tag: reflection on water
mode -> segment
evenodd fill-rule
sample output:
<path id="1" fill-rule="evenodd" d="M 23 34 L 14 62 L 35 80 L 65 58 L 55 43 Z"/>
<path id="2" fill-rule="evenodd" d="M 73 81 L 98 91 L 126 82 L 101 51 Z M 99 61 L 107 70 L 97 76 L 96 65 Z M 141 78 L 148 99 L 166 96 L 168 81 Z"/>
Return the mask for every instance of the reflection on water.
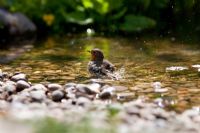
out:
<path id="1" fill-rule="evenodd" d="M 125 86 L 129 87 L 129 92 L 134 93 L 134 98 L 140 97 L 144 97 L 148 100 L 157 102 L 159 106 L 169 109 L 174 109 L 178 111 L 194 106 L 200 106 L 200 84 L 199 75 L 195 68 L 186 72 L 170 73 L 165 71 L 167 67 L 174 66 L 181 66 L 191 68 L 191 66 L 200 63 L 200 49 L 198 45 L 187 45 L 176 42 L 172 42 L 167 39 L 158 40 L 148 39 L 135 40 L 131 39 L 95 37 L 90 38 L 74 37 L 68 37 L 60 39 L 54 38 L 49 38 L 45 41 L 37 44 L 32 50 L 27 52 L 11 64 L 5 65 L 1 65 L 1 70 L 8 72 L 13 72 L 20 71 L 28 74 L 30 81 L 34 83 L 39 82 L 57 82 L 61 84 L 64 84 L 68 82 L 83 82 L 91 78 L 87 72 L 87 63 L 90 57 L 87 50 L 97 47 L 103 50 L 106 56 L 115 66 L 119 70 L 115 73 L 120 80 L 112 81 L 112 84 Z M 152 84 L 160 81 L 162 89 L 168 90 L 161 92 L 155 92 Z"/>

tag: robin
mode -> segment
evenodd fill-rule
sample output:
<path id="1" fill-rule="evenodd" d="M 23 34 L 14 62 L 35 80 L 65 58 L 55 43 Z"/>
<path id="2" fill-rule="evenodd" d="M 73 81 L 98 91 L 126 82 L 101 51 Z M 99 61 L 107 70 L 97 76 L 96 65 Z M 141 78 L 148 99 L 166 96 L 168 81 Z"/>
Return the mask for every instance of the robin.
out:
<path id="1" fill-rule="evenodd" d="M 114 65 L 107 60 L 104 59 L 104 57 L 103 53 L 100 49 L 97 48 L 93 49 L 91 51 L 87 51 L 91 53 L 91 60 L 88 64 L 88 70 L 93 76 L 98 77 L 111 77 L 111 76 L 115 69 L 114 70 Z"/>

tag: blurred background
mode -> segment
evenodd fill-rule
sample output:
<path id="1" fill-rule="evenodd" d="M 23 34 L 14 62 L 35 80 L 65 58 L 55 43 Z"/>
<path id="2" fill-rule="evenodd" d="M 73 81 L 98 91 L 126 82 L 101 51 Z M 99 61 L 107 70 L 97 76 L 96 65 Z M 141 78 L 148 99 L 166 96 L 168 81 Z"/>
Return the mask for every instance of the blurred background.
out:
<path id="1" fill-rule="evenodd" d="M 2 17 L 2 11 L 5 10 L 11 13 L 22 13 L 30 19 L 36 25 L 38 33 L 42 33 L 39 35 L 51 34 L 74 33 L 80 33 L 90 28 L 100 33 L 105 34 L 117 34 L 124 35 L 128 34 L 151 33 L 152 35 L 152 31 L 158 35 L 167 35 L 176 34 L 176 36 L 184 36 L 183 39 L 190 39 L 200 34 L 200 0 L 59 0 L 55 1 L 49 0 L 0 0 L 0 32 L 2 32 L 6 25 L 5 18 Z M 29 25 L 29 30 L 36 30 L 33 26 Z M 17 26 L 16 22 L 10 22 L 10 25 L 14 26 L 13 25 Z M 15 32 L 11 30 L 10 32 Z"/>

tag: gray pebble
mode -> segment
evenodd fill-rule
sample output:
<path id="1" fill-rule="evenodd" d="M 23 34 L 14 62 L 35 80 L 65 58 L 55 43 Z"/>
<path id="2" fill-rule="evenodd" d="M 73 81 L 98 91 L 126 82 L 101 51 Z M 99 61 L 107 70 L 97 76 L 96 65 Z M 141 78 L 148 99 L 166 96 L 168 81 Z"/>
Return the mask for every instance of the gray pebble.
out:
<path id="1" fill-rule="evenodd" d="M 83 97 L 79 97 L 77 100 L 77 105 L 82 106 L 87 106 L 91 104 L 91 100 L 87 99 L 89 98 Z"/>
<path id="2" fill-rule="evenodd" d="M 55 101 L 62 101 L 60 100 L 64 98 L 64 93 L 60 90 L 56 90 L 52 92 L 52 100 Z"/>
<path id="3" fill-rule="evenodd" d="M 40 90 L 47 91 L 47 88 L 42 84 L 36 84 L 32 86 L 31 85 L 30 90 Z"/>
<path id="4" fill-rule="evenodd" d="M 62 90 L 63 89 L 61 85 L 53 83 L 48 85 L 48 89 L 49 91 Z"/>
<path id="5" fill-rule="evenodd" d="M 78 84 L 76 85 L 77 91 L 78 91 L 82 93 L 88 94 L 89 95 L 96 94 L 96 92 L 95 92 L 88 87 L 87 85 L 83 84 Z"/>
<path id="6" fill-rule="evenodd" d="M 16 86 L 13 84 L 7 83 L 5 84 L 4 84 L 2 88 L 4 89 L 2 90 L 4 90 L 10 94 L 12 94 L 16 92 Z"/>
<path id="7" fill-rule="evenodd" d="M 64 86 L 64 88 L 73 87 L 77 86 L 76 85 L 76 83 L 66 83 Z"/>
<path id="8" fill-rule="evenodd" d="M 110 99 L 112 95 L 110 92 L 103 92 L 99 94 L 99 98 L 100 98 L 104 100 L 105 99 Z"/>
<path id="9" fill-rule="evenodd" d="M 22 73 L 18 73 L 20 74 L 17 74 L 11 77 L 11 80 L 17 82 L 19 80 L 25 80 L 26 82 L 27 78 L 26 74 Z"/>
<path id="10" fill-rule="evenodd" d="M 20 91 L 26 88 L 30 88 L 31 87 L 30 84 L 23 80 L 19 80 L 19 82 L 18 80 L 16 84 L 17 90 L 18 91 Z"/>
<path id="11" fill-rule="evenodd" d="M 37 90 L 35 91 L 31 91 L 30 94 L 31 98 L 36 101 L 41 101 L 45 99 L 46 98 L 45 91 L 41 90 Z"/>

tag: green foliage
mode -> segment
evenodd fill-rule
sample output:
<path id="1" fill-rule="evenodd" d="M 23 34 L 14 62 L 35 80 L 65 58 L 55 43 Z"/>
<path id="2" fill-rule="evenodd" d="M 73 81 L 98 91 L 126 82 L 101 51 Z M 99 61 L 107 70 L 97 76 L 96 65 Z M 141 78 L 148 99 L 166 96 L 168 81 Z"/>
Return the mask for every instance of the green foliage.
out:
<path id="1" fill-rule="evenodd" d="M 121 26 L 121 28 L 122 30 L 132 32 L 132 31 L 139 32 L 145 29 L 151 28 L 155 26 L 156 24 L 156 23 L 153 19 L 143 16 L 128 15 L 125 17 L 125 21 Z"/>
<path id="2" fill-rule="evenodd" d="M 132 0 L 61 0 L 57 1 L 51 0 L 1 0 L 0 5 L 9 9 L 10 11 L 15 12 L 19 11 L 25 13 L 29 17 L 40 27 L 45 27 L 49 30 L 57 32 L 73 29 L 73 27 L 92 27 L 96 30 L 112 32 L 118 31 L 139 32 L 148 29 L 160 28 L 165 29 L 170 22 L 164 20 L 163 12 L 166 16 L 171 18 L 171 20 L 182 19 L 182 17 L 177 17 L 181 14 L 187 14 L 189 19 L 197 21 L 193 23 L 198 25 L 199 19 L 195 17 L 196 16 L 191 13 L 196 14 L 195 11 L 200 10 L 199 2 L 196 0 Z"/>

